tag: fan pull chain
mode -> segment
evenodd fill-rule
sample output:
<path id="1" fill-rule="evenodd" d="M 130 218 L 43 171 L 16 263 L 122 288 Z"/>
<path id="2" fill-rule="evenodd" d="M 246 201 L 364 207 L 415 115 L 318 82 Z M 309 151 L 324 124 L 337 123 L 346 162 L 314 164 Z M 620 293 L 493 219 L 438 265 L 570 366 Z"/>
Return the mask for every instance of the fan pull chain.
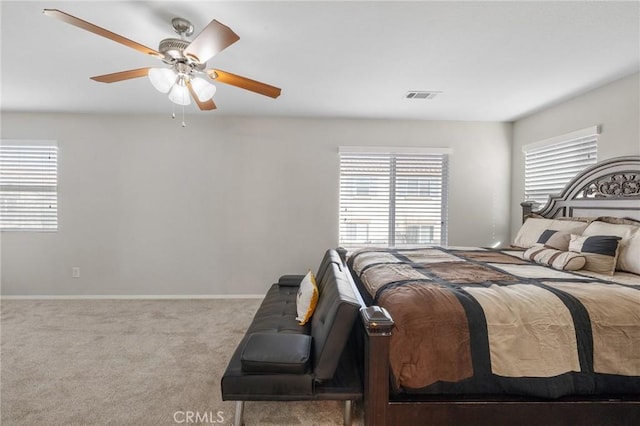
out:
<path id="1" fill-rule="evenodd" d="M 184 104 L 182 107 L 182 121 L 181 125 L 183 128 L 187 126 L 186 125 L 184 117 Z"/>
<path id="2" fill-rule="evenodd" d="M 172 101 L 171 105 L 172 103 L 172 113 L 171 115 L 172 119 L 175 119 L 176 115 L 175 114 L 175 105 Z"/>

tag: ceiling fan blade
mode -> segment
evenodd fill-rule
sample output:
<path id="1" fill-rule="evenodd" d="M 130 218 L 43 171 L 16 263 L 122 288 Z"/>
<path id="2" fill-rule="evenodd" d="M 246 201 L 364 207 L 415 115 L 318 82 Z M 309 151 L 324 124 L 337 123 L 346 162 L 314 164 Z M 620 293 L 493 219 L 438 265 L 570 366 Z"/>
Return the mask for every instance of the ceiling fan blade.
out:
<path id="1" fill-rule="evenodd" d="M 213 99 L 203 102 L 199 100 L 192 86 L 190 81 L 187 81 L 187 86 L 192 97 L 198 106 L 201 110 L 212 110 L 217 108 L 213 100 Z"/>
<path id="2" fill-rule="evenodd" d="M 189 57 L 202 64 L 206 62 L 212 57 L 240 39 L 239 36 L 228 27 L 213 19 L 195 38 L 184 51 L 184 55 Z"/>
<path id="3" fill-rule="evenodd" d="M 231 85 L 251 91 L 256 93 L 274 98 L 280 96 L 281 92 L 280 88 L 263 83 L 244 77 L 216 69 L 210 69 L 206 71 L 208 73 L 209 77 L 219 82 Z"/>
<path id="4" fill-rule="evenodd" d="M 149 71 L 152 67 L 141 68 L 108 74 L 97 76 L 91 77 L 92 80 L 105 83 L 111 83 L 125 80 L 129 79 L 142 77 L 147 76 Z"/>
<path id="5" fill-rule="evenodd" d="M 161 53 L 110 31 L 78 18 L 56 9 L 44 9 L 43 13 L 48 16 L 58 19 L 72 25 L 117 42 L 146 54 L 152 55 L 161 58 L 165 57 Z"/>

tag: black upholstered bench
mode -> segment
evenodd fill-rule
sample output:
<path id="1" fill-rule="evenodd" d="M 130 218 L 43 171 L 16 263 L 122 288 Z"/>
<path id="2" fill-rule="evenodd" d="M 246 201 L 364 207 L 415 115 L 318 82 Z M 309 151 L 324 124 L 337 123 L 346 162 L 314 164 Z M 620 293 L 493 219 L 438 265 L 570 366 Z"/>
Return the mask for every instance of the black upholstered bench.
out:
<path id="1" fill-rule="evenodd" d="M 350 338 L 360 306 L 342 267 L 341 259 L 335 250 L 328 250 L 325 255 L 316 276 L 319 293 L 317 306 L 310 322 L 301 327 L 296 320 L 296 299 L 298 288 L 303 276 L 291 275 L 283 276 L 268 291 L 251 324 L 231 359 L 221 381 L 223 400 L 237 401 L 235 422 L 237 426 L 243 424 L 244 401 L 345 400 L 344 423 L 351 424 L 352 401 L 362 399 L 362 379 L 355 342 Z"/>

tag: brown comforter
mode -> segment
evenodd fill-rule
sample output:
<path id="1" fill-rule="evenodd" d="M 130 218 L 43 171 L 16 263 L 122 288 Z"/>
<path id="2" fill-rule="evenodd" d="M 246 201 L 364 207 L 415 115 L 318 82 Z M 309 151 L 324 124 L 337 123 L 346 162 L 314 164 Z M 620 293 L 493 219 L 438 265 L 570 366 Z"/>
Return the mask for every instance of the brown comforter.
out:
<path id="1" fill-rule="evenodd" d="M 355 252 L 349 261 L 355 279 L 371 300 L 389 311 L 396 324 L 391 340 L 390 364 L 397 391 L 436 393 L 509 393 L 554 397 L 571 394 L 640 393 L 640 276 L 637 285 L 624 285 L 540 266 L 504 252 L 481 249 L 449 249 L 435 247 L 424 249 L 368 249 Z"/>

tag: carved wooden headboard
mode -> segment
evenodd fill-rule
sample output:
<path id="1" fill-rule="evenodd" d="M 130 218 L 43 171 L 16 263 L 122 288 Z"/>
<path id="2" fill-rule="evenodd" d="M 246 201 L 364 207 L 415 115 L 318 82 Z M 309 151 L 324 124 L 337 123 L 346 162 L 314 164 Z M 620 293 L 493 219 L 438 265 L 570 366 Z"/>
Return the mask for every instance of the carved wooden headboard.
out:
<path id="1" fill-rule="evenodd" d="M 603 216 L 626 217 L 640 220 L 640 156 L 627 156 L 605 160 L 586 169 L 573 179 L 560 194 L 551 197 L 545 206 L 537 211 L 533 211 L 533 202 L 526 201 L 521 203 L 523 214 L 523 220 L 532 213 L 538 214 L 546 218 L 584 216 L 591 217 Z"/>

